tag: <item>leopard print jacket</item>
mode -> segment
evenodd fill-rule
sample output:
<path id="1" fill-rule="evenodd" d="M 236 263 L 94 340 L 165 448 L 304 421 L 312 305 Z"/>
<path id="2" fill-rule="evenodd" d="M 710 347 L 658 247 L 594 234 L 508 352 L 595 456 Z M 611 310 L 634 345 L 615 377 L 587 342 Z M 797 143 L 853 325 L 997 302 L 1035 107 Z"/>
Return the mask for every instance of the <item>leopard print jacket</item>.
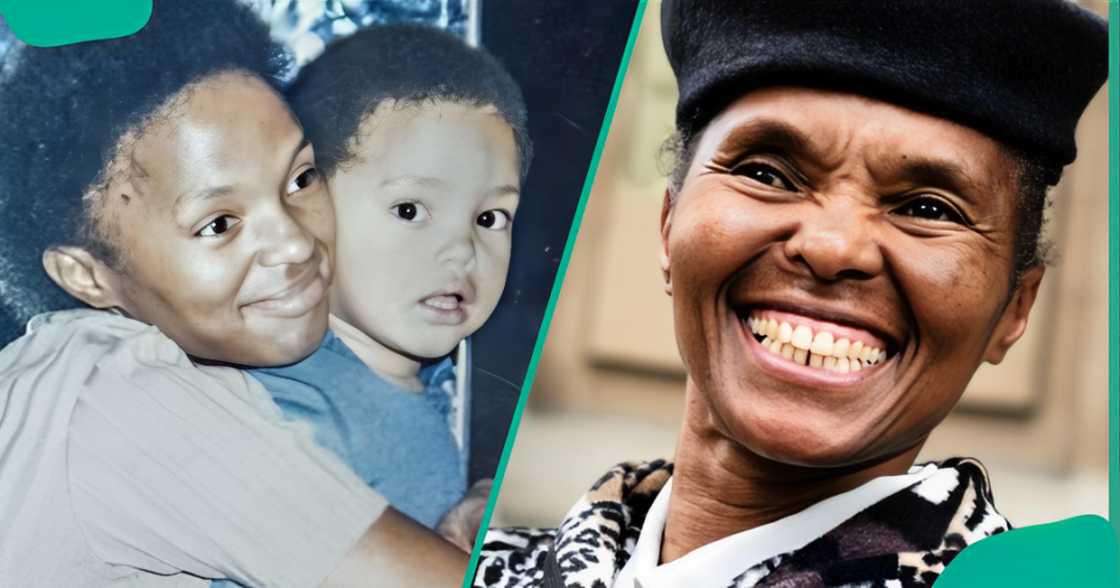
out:
<path id="1" fill-rule="evenodd" d="M 829 587 L 892 588 L 929 587 L 961 549 L 986 537 L 1008 530 L 1010 525 L 994 506 L 985 469 L 979 462 L 962 457 L 941 462 L 937 473 L 876 503 L 800 549 L 776 556 L 743 570 L 726 588 L 806 588 Z M 508 528 L 488 531 L 474 581 L 476 587 L 519 588 L 609 588 L 634 549 L 647 512 L 657 494 L 671 475 L 672 465 L 663 461 L 622 463 L 600 478 L 570 511 L 558 529 Z"/>

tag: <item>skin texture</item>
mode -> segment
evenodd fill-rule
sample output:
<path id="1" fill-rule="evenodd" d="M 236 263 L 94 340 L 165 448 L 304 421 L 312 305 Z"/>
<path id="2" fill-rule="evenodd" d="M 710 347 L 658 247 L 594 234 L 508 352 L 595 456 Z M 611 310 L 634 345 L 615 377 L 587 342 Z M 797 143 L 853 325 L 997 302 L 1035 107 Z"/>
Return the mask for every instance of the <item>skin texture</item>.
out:
<path id="1" fill-rule="evenodd" d="M 437 528 L 440 535 L 466 553 L 470 553 L 472 549 L 481 525 L 481 520 L 484 513 L 493 484 L 492 479 L 481 479 L 471 486 L 463 500 L 444 515 Z"/>
<path id="2" fill-rule="evenodd" d="M 404 389 L 420 389 L 417 375 L 421 359 L 442 357 L 487 321 L 503 291 L 509 264 L 513 218 L 518 204 L 520 185 L 518 159 L 512 130 L 492 108 L 438 101 L 415 104 L 382 103 L 362 122 L 354 151 L 357 157 L 339 167 L 329 180 L 338 218 L 338 277 L 331 291 L 332 312 L 354 328 L 338 330 L 341 337 L 373 370 Z M 433 295 L 454 308 L 443 312 L 428 303 Z"/>
<path id="3" fill-rule="evenodd" d="M 678 345 L 688 372 L 685 421 L 676 457 L 677 467 L 662 553 L 666 562 L 723 536 L 769 522 L 878 476 L 905 473 L 928 435 L 956 403 L 981 361 L 998 363 L 1023 331 L 1043 273 L 1040 266 L 1027 271 L 1015 289 L 1010 291 L 1015 219 L 1014 165 L 1001 145 L 973 129 L 868 98 L 828 91 L 783 87 L 750 92 L 723 111 L 704 131 L 678 194 L 667 194 L 662 219 L 662 267 L 673 302 Z M 857 378 L 802 380 L 764 364 L 743 320 L 751 309 L 784 310 L 867 331 L 888 342 L 889 359 Z"/>
<path id="4" fill-rule="evenodd" d="M 320 584 L 320 588 L 366 588 L 373 586 L 380 588 L 412 588 L 417 586 L 450 587 L 461 585 L 468 562 L 467 554 L 432 534 L 429 530 L 390 508 L 371 525 L 335 570 Z"/>
<path id="5" fill-rule="evenodd" d="M 313 151 L 282 100 L 262 80 L 236 73 L 225 73 L 206 78 L 180 92 L 145 127 L 125 138 L 105 188 L 86 197 L 100 199 L 99 227 L 124 257 L 120 268 L 110 267 L 78 247 L 55 248 L 44 254 L 44 265 L 51 277 L 71 294 L 97 308 L 118 308 L 134 318 L 156 326 L 196 358 L 248 365 L 274 365 L 294 362 L 314 350 L 325 332 L 334 234 L 332 206 L 325 184 L 315 168 Z"/>

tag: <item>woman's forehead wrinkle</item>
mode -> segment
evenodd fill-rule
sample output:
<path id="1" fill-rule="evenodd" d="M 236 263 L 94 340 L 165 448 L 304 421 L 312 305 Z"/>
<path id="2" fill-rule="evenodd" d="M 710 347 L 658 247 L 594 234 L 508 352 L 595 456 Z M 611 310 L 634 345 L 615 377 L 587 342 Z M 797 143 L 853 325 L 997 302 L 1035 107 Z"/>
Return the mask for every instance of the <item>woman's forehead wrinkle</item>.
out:
<path id="1" fill-rule="evenodd" d="M 234 186 L 224 185 L 192 190 L 188 190 L 179 194 L 176 198 L 171 206 L 172 210 L 176 212 L 197 202 L 215 199 L 229 195 L 234 192 Z"/>
<path id="2" fill-rule="evenodd" d="M 796 126 L 779 119 L 767 117 L 759 117 L 746 120 L 735 125 L 725 136 L 720 143 L 719 150 L 723 152 L 739 152 L 746 149 L 771 148 L 779 148 L 790 151 L 799 152 L 810 151 L 812 141 L 810 137 Z"/>
<path id="3" fill-rule="evenodd" d="M 851 140 L 851 133 L 836 125 L 827 126 L 815 124 L 811 121 L 800 120 L 795 109 L 789 107 L 784 111 L 774 112 L 771 107 L 757 114 L 748 114 L 740 119 L 728 122 L 732 127 L 720 142 L 717 153 L 730 155 L 747 151 L 775 150 L 804 160 L 808 163 L 826 168 L 834 168 L 842 163 L 844 153 Z"/>
<path id="4" fill-rule="evenodd" d="M 918 125 L 895 128 L 865 129 L 860 140 L 867 170 L 872 180 L 882 186 L 911 185 L 932 187 L 948 191 L 961 197 L 973 204 L 979 204 L 1000 183 L 996 181 L 1003 172 L 997 169 L 1003 160 L 992 150 L 992 146 L 968 140 L 970 136 L 958 137 L 946 136 L 944 129 L 928 128 Z"/>
<path id="5" fill-rule="evenodd" d="M 884 150 L 868 155 L 866 164 L 872 178 L 879 183 L 888 185 L 901 184 L 926 186 L 938 188 L 949 191 L 973 203 L 983 191 L 981 187 L 986 183 L 984 177 L 962 161 L 900 149 L 898 150 Z"/>

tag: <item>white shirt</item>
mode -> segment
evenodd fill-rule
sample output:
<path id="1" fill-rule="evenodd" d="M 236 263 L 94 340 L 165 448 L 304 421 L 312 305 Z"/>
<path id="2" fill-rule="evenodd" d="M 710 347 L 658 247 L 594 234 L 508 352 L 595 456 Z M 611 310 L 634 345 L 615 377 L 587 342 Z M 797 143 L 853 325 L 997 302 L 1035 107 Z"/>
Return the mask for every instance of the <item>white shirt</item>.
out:
<path id="1" fill-rule="evenodd" d="M 287 422 L 259 382 L 234 368 L 194 365 L 181 349 L 154 327 L 106 312 L 85 310 L 38 316 L 25 336 L 0 351 L 0 587 L 206 586 L 209 578 L 231 578 L 246 586 L 315 587 L 330 573 L 387 504 L 372 491 L 333 454 L 317 446 L 308 428 Z"/>
<path id="2" fill-rule="evenodd" d="M 703 546 L 667 564 L 659 565 L 661 544 L 670 500 L 672 479 L 666 482 L 649 509 L 633 554 L 615 579 L 613 588 L 676 588 L 681 586 L 722 588 L 728 586 L 734 578 L 749 568 L 772 557 L 801 548 L 839 525 L 859 512 L 887 497 L 936 473 L 937 465 L 929 464 L 920 468 L 914 467 L 905 475 L 878 477 L 856 488 L 821 501 L 799 512 L 767 524 L 740 532 Z"/>

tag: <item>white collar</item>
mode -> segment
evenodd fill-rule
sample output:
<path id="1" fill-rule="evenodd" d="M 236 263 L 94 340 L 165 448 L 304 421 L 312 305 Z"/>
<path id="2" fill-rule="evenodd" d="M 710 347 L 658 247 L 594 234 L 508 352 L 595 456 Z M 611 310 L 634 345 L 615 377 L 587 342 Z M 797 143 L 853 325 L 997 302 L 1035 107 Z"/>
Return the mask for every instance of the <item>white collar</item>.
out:
<path id="1" fill-rule="evenodd" d="M 875 478 L 854 489 L 823 500 L 799 512 L 770 523 L 734 534 L 703 546 L 668 564 L 659 565 L 662 537 L 667 516 L 672 480 L 668 480 L 650 507 L 632 555 L 616 578 L 612 588 L 724 587 L 729 585 L 734 578 L 756 564 L 778 555 L 799 549 L 836 527 L 859 512 L 885 498 L 934 474 L 938 468 L 934 463 L 921 467 L 912 467 L 907 474 Z"/>

